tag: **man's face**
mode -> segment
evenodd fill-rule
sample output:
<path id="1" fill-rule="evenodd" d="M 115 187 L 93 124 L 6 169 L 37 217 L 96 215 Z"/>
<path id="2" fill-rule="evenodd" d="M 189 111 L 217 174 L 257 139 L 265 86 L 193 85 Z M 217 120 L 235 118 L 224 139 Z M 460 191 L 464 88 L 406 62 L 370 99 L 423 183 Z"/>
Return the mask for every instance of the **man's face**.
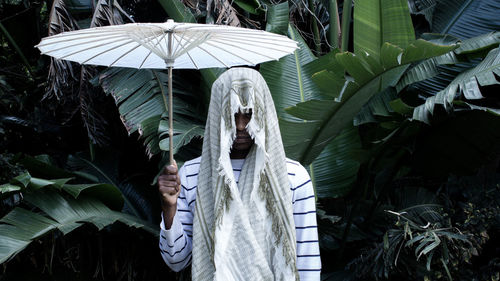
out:
<path id="1" fill-rule="evenodd" d="M 233 143 L 230 157 L 234 159 L 240 159 L 245 158 L 254 143 L 254 141 L 249 134 L 246 129 L 247 125 L 251 119 L 252 115 L 252 110 L 248 113 L 243 113 L 239 110 L 235 115 L 236 137 Z"/>

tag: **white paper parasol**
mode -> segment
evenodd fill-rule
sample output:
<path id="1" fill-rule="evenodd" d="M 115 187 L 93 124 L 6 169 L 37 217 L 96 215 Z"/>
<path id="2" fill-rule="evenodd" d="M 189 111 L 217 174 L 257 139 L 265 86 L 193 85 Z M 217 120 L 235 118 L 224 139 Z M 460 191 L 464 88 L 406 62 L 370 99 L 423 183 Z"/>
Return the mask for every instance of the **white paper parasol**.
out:
<path id="1" fill-rule="evenodd" d="M 62 33 L 44 38 L 37 46 L 42 53 L 58 59 L 63 59 L 78 62 L 82 64 L 136 68 L 159 69 L 169 68 L 169 109 L 170 162 L 172 162 L 173 141 L 172 90 L 172 68 L 186 69 L 221 68 L 242 65 L 254 65 L 267 61 L 276 60 L 292 52 L 297 49 L 297 43 L 285 36 L 259 30 L 217 25 L 182 23 L 177 23 L 172 20 L 162 23 L 136 23 L 92 28 Z"/>

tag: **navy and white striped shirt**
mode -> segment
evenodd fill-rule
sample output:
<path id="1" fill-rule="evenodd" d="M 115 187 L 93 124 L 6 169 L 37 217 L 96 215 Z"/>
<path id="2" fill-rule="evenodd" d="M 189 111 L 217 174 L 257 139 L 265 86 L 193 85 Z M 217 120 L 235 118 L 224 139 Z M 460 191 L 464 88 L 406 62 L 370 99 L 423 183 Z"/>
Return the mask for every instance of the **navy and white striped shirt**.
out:
<path id="1" fill-rule="evenodd" d="M 301 281 L 320 280 L 321 264 L 318 240 L 315 199 L 313 187 L 309 175 L 304 167 L 295 161 L 287 159 L 287 169 L 292 195 L 292 200 L 297 243 L 297 266 Z M 187 266 L 191 261 L 192 239 L 192 227 L 196 197 L 197 178 L 201 156 L 185 163 L 179 170 L 182 188 L 177 203 L 177 211 L 170 229 L 165 231 L 163 217 L 160 227 L 160 251 L 165 262 L 173 271 L 179 271 Z M 235 180 L 238 181 L 239 175 L 245 159 L 231 159 Z"/>

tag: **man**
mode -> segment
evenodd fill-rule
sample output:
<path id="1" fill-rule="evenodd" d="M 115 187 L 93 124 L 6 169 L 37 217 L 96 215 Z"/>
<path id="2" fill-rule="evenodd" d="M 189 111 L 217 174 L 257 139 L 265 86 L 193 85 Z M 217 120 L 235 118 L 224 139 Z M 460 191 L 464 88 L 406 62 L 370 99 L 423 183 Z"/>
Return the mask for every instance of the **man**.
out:
<path id="1" fill-rule="evenodd" d="M 160 249 L 165 262 L 176 272 L 192 263 L 192 280 L 242 280 L 320 280 L 321 263 L 319 253 L 314 191 L 307 171 L 297 162 L 285 158 L 274 105 L 268 88 L 263 78 L 257 71 L 246 68 L 233 68 L 221 75 L 213 84 L 204 138 L 202 156 L 185 163 L 178 173 L 175 163 L 166 167 L 158 182 L 163 208 L 160 238 Z"/>

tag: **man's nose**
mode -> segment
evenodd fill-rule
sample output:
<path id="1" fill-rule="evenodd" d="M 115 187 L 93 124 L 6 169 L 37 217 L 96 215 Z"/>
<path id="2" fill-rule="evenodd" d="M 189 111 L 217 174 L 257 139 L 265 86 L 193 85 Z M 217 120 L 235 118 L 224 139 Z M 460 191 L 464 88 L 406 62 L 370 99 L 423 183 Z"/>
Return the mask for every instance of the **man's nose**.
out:
<path id="1" fill-rule="evenodd" d="M 244 121 L 243 120 L 243 119 L 240 114 L 237 114 L 236 118 L 235 116 L 236 129 L 240 131 L 242 131 L 246 129 L 246 125 Z"/>

